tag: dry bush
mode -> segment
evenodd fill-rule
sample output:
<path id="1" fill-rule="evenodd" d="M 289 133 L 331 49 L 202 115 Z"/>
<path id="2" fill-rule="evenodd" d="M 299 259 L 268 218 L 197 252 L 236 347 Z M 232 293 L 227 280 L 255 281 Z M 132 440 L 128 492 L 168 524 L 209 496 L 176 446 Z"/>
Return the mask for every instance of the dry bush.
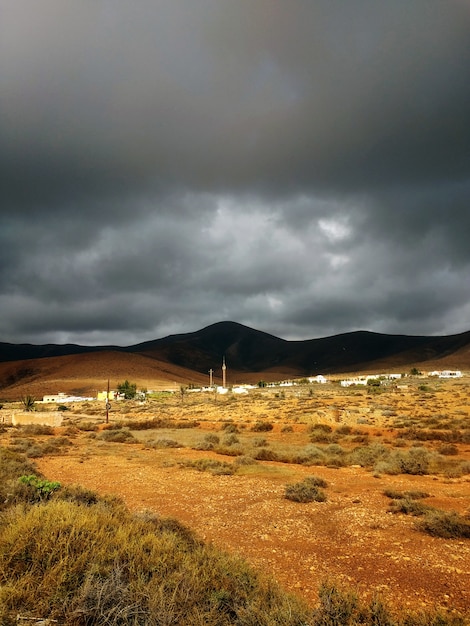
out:
<path id="1" fill-rule="evenodd" d="M 470 519 L 462 516 L 454 512 L 448 512 L 432 509 L 425 516 L 418 524 L 418 529 L 426 533 L 436 537 L 449 538 L 457 538 L 466 539 L 470 538 Z"/>
<path id="2" fill-rule="evenodd" d="M 326 487 L 326 483 L 322 478 L 312 476 L 300 482 L 290 484 L 286 485 L 285 490 L 284 497 L 289 500 L 302 503 L 313 502 L 313 501 L 320 502 L 325 502 L 327 498 L 325 494 L 320 487 Z"/>
<path id="3" fill-rule="evenodd" d="M 272 430 L 274 425 L 270 422 L 257 421 L 256 423 L 252 425 L 251 430 L 254 432 L 267 432 Z"/>
<path id="4" fill-rule="evenodd" d="M 216 460 L 217 459 L 209 459 L 198 459 L 194 461 L 185 461 L 179 464 L 183 467 L 192 468 L 202 472 L 209 472 L 215 475 L 230 475 L 235 473 L 236 469 L 234 465 L 232 464 Z"/>
<path id="5" fill-rule="evenodd" d="M 136 443 L 139 441 L 126 429 L 121 429 L 117 430 L 105 430 L 100 434 L 98 438 L 102 440 L 107 442 L 122 443 Z"/>
<path id="6" fill-rule="evenodd" d="M 63 501 L 54 501 L 25 510 L 12 509 L 6 520 L 0 539 L 0 622 L 5 625 L 15 623 L 16 615 L 39 615 L 49 619 L 55 619 L 65 626 L 100 624 L 119 626 L 154 624 L 184 624 L 188 626 L 226 626 L 238 624 L 269 626 L 276 624 L 300 625 L 308 623 L 310 612 L 302 602 L 282 592 L 275 583 L 254 573 L 244 561 L 205 545 L 177 523 L 133 516 L 119 504 L 101 503 L 85 506 Z"/>

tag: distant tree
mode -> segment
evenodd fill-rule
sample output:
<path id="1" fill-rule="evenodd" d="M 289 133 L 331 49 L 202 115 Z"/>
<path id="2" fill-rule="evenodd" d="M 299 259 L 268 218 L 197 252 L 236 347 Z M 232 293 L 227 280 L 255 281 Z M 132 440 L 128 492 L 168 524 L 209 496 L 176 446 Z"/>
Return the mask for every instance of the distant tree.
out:
<path id="1" fill-rule="evenodd" d="M 260 380 L 257 384 L 259 388 L 263 388 L 267 387 L 267 382 L 263 380 Z"/>
<path id="2" fill-rule="evenodd" d="M 137 386 L 135 383 L 131 383 L 126 379 L 124 382 L 117 385 L 117 389 L 120 394 L 123 394 L 125 399 L 132 399 L 136 396 L 137 390 Z"/>
<path id="3" fill-rule="evenodd" d="M 411 376 L 417 376 L 421 375 L 421 373 L 416 367 L 412 367 L 414 368 L 411 368 L 410 373 Z"/>

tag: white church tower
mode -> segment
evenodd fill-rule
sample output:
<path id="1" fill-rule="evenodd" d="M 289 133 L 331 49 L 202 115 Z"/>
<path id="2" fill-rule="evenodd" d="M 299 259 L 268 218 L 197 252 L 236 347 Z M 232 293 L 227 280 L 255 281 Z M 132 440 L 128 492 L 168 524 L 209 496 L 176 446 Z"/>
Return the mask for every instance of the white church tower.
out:
<path id="1" fill-rule="evenodd" d="M 222 370 L 222 380 L 223 378 L 222 384 L 223 388 L 226 388 L 226 369 L 225 356 L 223 357 Z"/>

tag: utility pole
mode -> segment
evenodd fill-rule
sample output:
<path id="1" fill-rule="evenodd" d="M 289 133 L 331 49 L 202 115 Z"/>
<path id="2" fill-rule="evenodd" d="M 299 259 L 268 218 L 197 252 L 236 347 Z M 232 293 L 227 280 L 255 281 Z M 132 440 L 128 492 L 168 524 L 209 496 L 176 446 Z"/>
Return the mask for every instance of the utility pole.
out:
<path id="1" fill-rule="evenodd" d="M 213 384 L 213 370 L 212 367 L 209 371 L 210 379 L 210 388 L 212 388 Z"/>
<path id="2" fill-rule="evenodd" d="M 110 422 L 109 421 L 109 410 L 111 407 L 109 400 L 110 384 L 110 382 L 108 378 L 107 385 L 106 405 L 106 423 Z"/>

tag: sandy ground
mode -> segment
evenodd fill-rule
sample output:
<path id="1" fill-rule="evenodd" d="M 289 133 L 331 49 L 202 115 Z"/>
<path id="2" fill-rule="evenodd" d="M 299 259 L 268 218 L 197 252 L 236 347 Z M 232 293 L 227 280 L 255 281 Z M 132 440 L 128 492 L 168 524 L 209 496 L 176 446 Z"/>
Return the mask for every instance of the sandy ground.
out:
<path id="1" fill-rule="evenodd" d="M 414 518 L 388 513 L 389 500 L 382 494 L 385 488 L 404 490 L 426 490 L 433 496 L 426 501 L 431 505 L 464 512 L 469 504 L 469 482 L 461 480 L 445 480 L 428 476 L 388 476 L 379 480 L 360 468 L 329 469 L 324 467 L 306 468 L 270 462 L 264 462 L 264 474 L 252 476 L 244 475 L 216 476 L 175 465 L 176 461 L 211 454 L 182 449 L 172 451 L 170 460 L 166 451 L 145 449 L 140 445 L 109 444 L 96 456 L 90 453 L 89 441 L 79 438 L 67 456 L 37 459 L 38 468 L 49 478 L 67 484 L 79 484 L 105 494 L 119 494 L 133 511 L 145 510 L 180 520 L 206 540 L 244 557 L 257 568 L 269 573 L 287 589 L 303 596 L 312 606 L 316 602 L 319 583 L 327 579 L 352 587 L 362 595 L 378 593 L 393 606 L 409 608 L 413 610 L 443 608 L 470 613 L 470 541 L 433 538 L 414 530 Z M 327 502 L 302 504 L 289 501 L 284 498 L 286 468 L 296 480 L 313 473 L 328 480 Z"/>

